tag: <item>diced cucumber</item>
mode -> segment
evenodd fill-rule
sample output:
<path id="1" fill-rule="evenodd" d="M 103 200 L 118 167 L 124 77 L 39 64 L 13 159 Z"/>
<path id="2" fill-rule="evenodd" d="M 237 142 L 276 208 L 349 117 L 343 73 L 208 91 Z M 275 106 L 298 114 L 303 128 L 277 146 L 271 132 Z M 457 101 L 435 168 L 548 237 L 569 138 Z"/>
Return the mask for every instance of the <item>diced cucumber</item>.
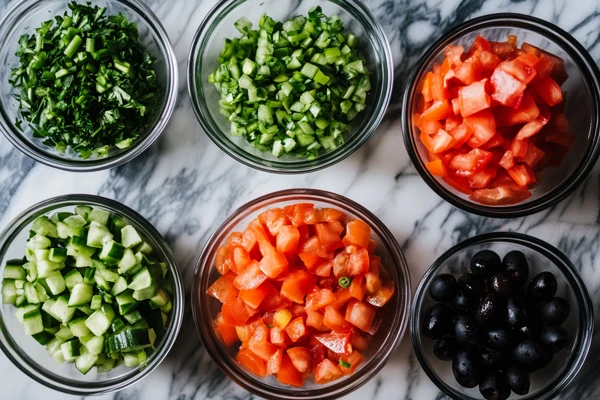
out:
<path id="1" fill-rule="evenodd" d="M 134 252 L 136 253 L 139 252 L 145 254 L 150 254 L 153 252 L 153 248 L 152 247 L 149 243 L 145 242 L 144 242 L 137 246 L 137 247 Z"/>
<path id="2" fill-rule="evenodd" d="M 88 217 L 92 210 L 92 207 L 83 205 L 78 205 L 80 206 L 76 206 L 74 211 L 75 211 L 76 214 L 81 216 L 85 219 L 88 220 Z"/>
<path id="3" fill-rule="evenodd" d="M 93 335 L 89 337 L 89 338 L 84 344 L 84 345 L 90 354 L 94 354 L 99 355 L 103 353 L 104 349 L 104 343 L 105 341 L 104 336 L 93 336 Z"/>
<path id="4" fill-rule="evenodd" d="M 82 237 L 85 233 L 85 229 L 82 227 L 73 227 L 66 224 L 62 222 L 57 222 L 56 225 L 57 227 L 58 237 L 62 239 L 68 239 L 74 237 Z"/>
<path id="5" fill-rule="evenodd" d="M 71 330 L 68 326 L 63 326 L 55 333 L 55 337 L 63 342 L 73 338 L 74 336 Z"/>
<path id="6" fill-rule="evenodd" d="M 74 269 L 70 271 L 64 276 L 65 283 L 70 292 L 75 285 L 79 283 L 83 283 L 83 278 L 81 274 L 77 269 Z"/>
<path id="7" fill-rule="evenodd" d="M 124 251 L 122 259 L 118 263 L 118 273 L 122 275 L 127 273 L 127 272 L 138 264 L 138 260 L 135 255 L 131 249 L 128 248 Z"/>
<path id="8" fill-rule="evenodd" d="M 134 310 L 122 316 L 130 323 L 128 324 L 135 324 L 138 322 L 142 321 L 143 318 L 141 314 L 138 310 Z"/>
<path id="9" fill-rule="evenodd" d="M 40 260 L 35 264 L 35 268 L 37 271 L 37 278 L 46 278 L 50 276 L 52 272 L 60 270 L 63 264 L 54 262 L 47 260 Z M 33 264 L 32 262 L 27 264 Z"/>
<path id="10" fill-rule="evenodd" d="M 45 216 L 40 216 L 34 221 L 31 230 L 37 234 L 48 237 L 58 238 L 57 228 L 54 222 L 49 219 Z"/>
<path id="11" fill-rule="evenodd" d="M 155 287 L 156 288 L 162 285 L 163 279 L 162 274 L 162 270 L 160 266 L 155 264 L 151 264 L 143 268 L 133 277 L 132 281 L 127 288 L 135 290 L 139 290 L 151 287 Z"/>
<path id="12" fill-rule="evenodd" d="M 135 228 L 131 225 L 127 225 L 121 229 L 121 244 L 127 248 L 131 248 L 138 245 L 142 243 L 142 239 Z"/>
<path id="13" fill-rule="evenodd" d="M 80 356 L 81 350 L 81 342 L 77 339 L 73 339 L 62 344 L 60 348 L 66 361 L 71 362 L 75 361 L 78 356 Z"/>
<path id="14" fill-rule="evenodd" d="M 91 302 L 90 307 L 92 310 L 98 310 L 101 308 L 102 302 L 102 297 L 99 295 L 94 295 L 92 298 Z"/>
<path id="15" fill-rule="evenodd" d="M 45 260 L 49 260 L 49 256 L 50 250 L 48 249 L 36 249 L 35 251 L 34 249 L 34 253 L 36 261 Z"/>
<path id="16" fill-rule="evenodd" d="M 127 367 L 135 367 L 139 366 L 139 363 L 138 358 L 136 354 L 132 354 L 127 353 L 123 354 L 124 364 Z"/>
<path id="17" fill-rule="evenodd" d="M 57 222 L 62 221 L 69 217 L 73 215 L 72 213 L 68 212 L 57 212 L 50 217 L 50 220 L 56 224 Z"/>
<path id="18" fill-rule="evenodd" d="M 107 226 L 109 224 L 110 216 L 110 212 L 108 211 L 102 210 L 98 208 L 93 208 L 89 213 L 87 217 L 87 221 L 90 222 L 94 221 Z"/>
<path id="19" fill-rule="evenodd" d="M 86 317 L 81 317 L 70 321 L 68 325 L 74 337 L 83 337 L 91 334 L 91 332 L 87 326 L 85 324 Z"/>
<path id="20" fill-rule="evenodd" d="M 95 282 L 95 272 L 96 272 L 95 268 L 87 267 L 89 268 L 86 268 L 83 279 L 84 283 L 94 284 Z"/>
<path id="21" fill-rule="evenodd" d="M 94 310 L 90 307 L 86 305 L 78 307 L 77 308 L 78 310 L 82 312 L 86 315 L 88 316 L 92 314 L 95 310 Z"/>
<path id="22" fill-rule="evenodd" d="M 110 305 L 103 305 L 101 309 L 96 311 L 86 319 L 85 323 L 87 327 L 91 330 L 94 335 L 99 336 L 103 335 L 109 328 L 113 319 L 115 315 L 114 311 Z"/>
<path id="23" fill-rule="evenodd" d="M 102 248 L 104 243 L 112 239 L 113 235 L 112 235 L 107 227 L 95 221 L 93 221 L 90 225 L 87 236 L 86 246 L 97 248 Z"/>
<path id="24" fill-rule="evenodd" d="M 104 261 L 109 265 L 117 265 L 124 255 L 125 247 L 119 243 L 113 240 L 105 242 L 100 253 L 99 258 Z"/>
<path id="25" fill-rule="evenodd" d="M 29 282 L 25 282 L 24 285 L 24 292 L 28 303 L 33 304 L 41 303 L 42 301 L 36 288 L 34 283 Z"/>
<path id="26" fill-rule="evenodd" d="M 104 279 L 96 270 L 96 273 L 94 277 L 96 285 L 103 290 L 107 292 L 111 291 L 112 285 L 112 284 Z"/>
<path id="27" fill-rule="evenodd" d="M 163 289 L 162 288 L 157 291 L 155 296 L 150 299 L 149 302 L 150 307 L 154 309 L 163 307 L 164 306 L 170 301 L 170 297 L 167 292 Z"/>
<path id="28" fill-rule="evenodd" d="M 27 244 L 27 247 L 32 250 L 41 249 L 45 249 L 51 246 L 51 240 L 46 237 L 39 234 L 37 234 L 30 238 Z"/>
<path id="29" fill-rule="evenodd" d="M 121 276 L 113 286 L 111 290 L 111 295 L 115 296 L 127 289 L 128 285 L 127 280 L 123 277 Z"/>
<path id="30" fill-rule="evenodd" d="M 79 228 L 84 227 L 87 223 L 86 219 L 79 215 L 71 215 L 63 220 L 62 222 L 73 228 Z"/>
<path id="31" fill-rule="evenodd" d="M 17 295 L 17 289 L 15 284 L 15 280 L 11 279 L 3 279 L 2 284 L 2 304 L 10 304 L 14 305 L 16 303 Z"/>
<path id="32" fill-rule="evenodd" d="M 77 369 L 83 374 L 87 374 L 94 365 L 98 359 L 98 355 L 89 353 L 80 355 L 76 360 L 75 363 Z"/>
<path id="33" fill-rule="evenodd" d="M 44 330 L 44 331 L 34 334 L 32 336 L 39 344 L 44 345 L 45 345 L 54 339 L 54 335 Z"/>
<path id="34" fill-rule="evenodd" d="M 50 248 L 49 253 L 48 260 L 52 262 L 59 263 L 63 263 L 66 261 L 67 257 L 67 252 L 65 248 Z"/>
<path id="35" fill-rule="evenodd" d="M 65 280 L 59 271 L 54 271 L 49 274 L 47 278 L 45 278 L 45 282 L 53 296 L 62 293 L 66 289 L 66 285 Z"/>
<path id="36" fill-rule="evenodd" d="M 127 290 L 122 292 L 116 296 L 116 300 L 118 307 L 119 314 L 124 315 L 135 309 L 138 305 L 138 301 L 135 300 L 132 295 L 133 291 Z"/>
<path id="37" fill-rule="evenodd" d="M 27 275 L 26 270 L 22 267 L 23 263 L 19 265 L 9 265 L 7 264 L 4 270 L 3 274 L 3 278 L 6 279 L 21 280 L 25 280 Z"/>
<path id="38" fill-rule="evenodd" d="M 74 307 L 81 306 L 88 303 L 92 300 L 93 294 L 93 288 L 91 284 L 82 283 L 78 283 L 72 288 L 68 304 L 69 307 Z"/>
<path id="39" fill-rule="evenodd" d="M 30 336 L 44 331 L 44 328 L 41 315 L 39 309 L 34 309 L 24 314 L 23 318 L 23 322 L 24 330 L 25 334 Z"/>
<path id="40" fill-rule="evenodd" d="M 51 307 L 50 311 L 51 315 L 55 316 L 59 320 L 64 324 L 68 323 L 72 318 L 76 310 L 77 309 L 73 307 L 69 307 L 68 301 L 65 297 L 61 296 L 56 299 L 55 304 Z"/>

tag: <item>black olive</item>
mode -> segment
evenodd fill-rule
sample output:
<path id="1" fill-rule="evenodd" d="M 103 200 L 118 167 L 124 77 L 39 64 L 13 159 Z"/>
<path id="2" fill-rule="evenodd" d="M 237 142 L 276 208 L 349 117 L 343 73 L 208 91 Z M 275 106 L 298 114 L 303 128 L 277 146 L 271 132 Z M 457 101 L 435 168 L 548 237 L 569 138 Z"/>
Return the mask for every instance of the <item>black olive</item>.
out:
<path id="1" fill-rule="evenodd" d="M 503 267 L 509 280 L 516 282 L 520 285 L 526 282 L 529 274 L 529 268 L 527 259 L 525 255 L 520 251 L 514 250 L 506 254 L 503 259 L 502 262 Z"/>
<path id="2" fill-rule="evenodd" d="M 474 297 L 478 297 L 482 295 L 485 291 L 485 281 L 476 277 L 470 273 L 464 273 L 459 277 L 458 284 L 458 290 L 462 291 L 466 294 Z"/>
<path id="3" fill-rule="evenodd" d="M 504 349 L 511 346 L 513 343 L 513 334 L 511 330 L 507 328 L 500 327 L 487 331 L 487 343 L 492 347 L 498 349 Z"/>
<path id="4" fill-rule="evenodd" d="M 439 302 L 446 302 L 453 298 L 456 292 L 457 284 L 456 280 L 453 275 L 447 274 L 440 274 L 435 277 L 432 281 L 429 287 L 429 292 L 431 297 L 435 300 Z"/>
<path id="5" fill-rule="evenodd" d="M 500 299 L 495 295 L 487 295 L 480 300 L 476 315 L 477 322 L 484 326 L 489 327 L 494 326 L 497 322 L 502 312 L 502 307 L 503 305 Z"/>
<path id="6" fill-rule="evenodd" d="M 569 336 L 565 329 L 559 326 L 547 326 L 542 329 L 540 336 L 540 340 L 547 348 L 556 353 L 567 346 L 569 342 Z"/>
<path id="7" fill-rule="evenodd" d="M 526 322 L 527 318 L 527 314 L 525 305 L 522 296 L 514 295 L 506 299 L 505 314 L 505 320 L 509 325 L 513 326 L 522 324 Z"/>
<path id="8" fill-rule="evenodd" d="M 557 290 L 557 281 L 555 276 L 550 272 L 545 271 L 535 276 L 530 283 L 528 287 L 528 296 L 534 299 L 541 300 L 550 300 L 555 294 Z"/>
<path id="9" fill-rule="evenodd" d="M 488 250 L 482 250 L 475 254 L 471 259 L 470 264 L 470 268 L 471 272 L 475 277 L 484 278 L 489 278 L 495 274 L 501 271 L 502 266 L 500 257 L 494 251 Z"/>
<path id="10" fill-rule="evenodd" d="M 536 341 L 528 339 L 517 344 L 513 350 L 513 358 L 529 372 L 533 372 L 548 365 L 552 359 L 552 355 L 543 345 Z"/>
<path id="11" fill-rule="evenodd" d="M 442 303 L 437 303 L 429 309 L 424 318 L 422 329 L 424 336 L 436 339 L 441 337 L 450 332 L 454 315 L 454 312 L 450 306 Z"/>
<path id="12" fill-rule="evenodd" d="M 498 372 L 490 372 L 484 377 L 479 385 L 479 389 L 481 394 L 485 399 L 490 400 L 506 400 L 510 396 L 511 392 L 509 385 L 505 376 Z"/>
<path id="13" fill-rule="evenodd" d="M 480 366 L 479 359 L 473 351 L 463 350 L 457 353 L 453 360 L 452 370 L 456 380 L 462 387 L 472 388 L 478 385 L 481 379 L 482 369 Z"/>
<path id="14" fill-rule="evenodd" d="M 434 355 L 438 358 L 445 361 L 449 361 L 453 359 L 457 353 L 459 348 L 458 344 L 455 339 L 447 337 L 448 338 L 442 338 L 436 341 L 433 348 Z"/>
<path id="15" fill-rule="evenodd" d="M 456 340 L 459 344 L 475 343 L 479 343 L 482 338 L 482 332 L 480 326 L 476 322 L 474 318 L 469 316 L 457 316 L 454 327 L 454 336 Z"/>
<path id="16" fill-rule="evenodd" d="M 543 306 L 540 310 L 540 315 L 542 322 L 546 325 L 561 325 L 567 318 L 569 314 L 570 310 L 570 306 L 568 302 L 564 299 L 560 297 L 555 297 Z"/>
<path id="17" fill-rule="evenodd" d="M 520 365 L 514 364 L 507 367 L 504 371 L 509 386 L 512 391 L 516 394 L 521 395 L 525 395 L 529 393 L 530 385 L 530 381 L 529 374 Z"/>
<path id="18" fill-rule="evenodd" d="M 539 335 L 541 331 L 541 327 L 538 321 L 532 319 L 528 319 L 528 320 L 521 324 L 515 327 L 515 331 L 516 337 L 518 341 L 522 341 L 528 339 L 536 339 Z"/>
<path id="19" fill-rule="evenodd" d="M 452 301 L 452 305 L 454 309 L 458 314 L 462 314 L 469 315 L 474 313 L 478 303 L 478 298 L 470 294 L 467 294 L 463 289 L 459 289 L 456 294 Z"/>
<path id="20" fill-rule="evenodd" d="M 495 275 L 490 279 L 489 284 L 489 290 L 494 293 L 501 296 L 506 296 L 510 293 L 511 289 L 511 283 L 507 277 L 504 273 L 500 273 Z"/>
<path id="21" fill-rule="evenodd" d="M 497 350 L 482 346 L 479 350 L 480 359 L 482 365 L 490 370 L 497 370 L 501 368 L 504 362 L 504 358 L 503 353 Z"/>

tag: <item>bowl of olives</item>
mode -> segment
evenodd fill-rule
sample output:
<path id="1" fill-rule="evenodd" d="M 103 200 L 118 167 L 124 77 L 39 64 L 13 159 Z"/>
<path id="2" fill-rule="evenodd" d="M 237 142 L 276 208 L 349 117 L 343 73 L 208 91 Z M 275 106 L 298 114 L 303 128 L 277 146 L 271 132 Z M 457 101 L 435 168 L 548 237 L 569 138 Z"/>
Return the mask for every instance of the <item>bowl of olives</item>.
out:
<path id="1" fill-rule="evenodd" d="M 414 351 L 423 369 L 440 390 L 453 399 L 486 399 L 493 400 L 516 399 L 549 399 L 561 392 L 574 378 L 582 366 L 590 347 L 593 330 L 593 307 L 586 287 L 577 270 L 565 255 L 550 244 L 530 236 L 516 233 L 490 233 L 471 238 L 456 245 L 439 257 L 425 274 L 417 289 L 412 309 L 411 334 Z"/>

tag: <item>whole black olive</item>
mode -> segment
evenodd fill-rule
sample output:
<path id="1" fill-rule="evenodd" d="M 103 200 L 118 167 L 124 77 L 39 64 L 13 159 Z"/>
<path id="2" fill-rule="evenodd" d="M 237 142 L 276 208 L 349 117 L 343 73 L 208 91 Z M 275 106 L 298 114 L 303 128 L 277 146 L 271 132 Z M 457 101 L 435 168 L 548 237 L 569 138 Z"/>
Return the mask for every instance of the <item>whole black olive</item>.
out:
<path id="1" fill-rule="evenodd" d="M 523 324 L 527 319 L 527 314 L 526 309 L 523 298 L 520 296 L 516 295 L 507 298 L 505 308 L 505 320 L 509 325 L 513 326 Z"/>
<path id="2" fill-rule="evenodd" d="M 545 271 L 535 276 L 530 283 L 528 287 L 528 296 L 534 299 L 541 300 L 550 300 L 555 294 L 557 290 L 557 281 L 555 276 L 550 272 Z"/>
<path id="3" fill-rule="evenodd" d="M 456 380 L 462 387 L 472 388 L 478 385 L 481 379 L 482 371 L 478 358 L 474 352 L 467 350 L 462 350 L 457 353 L 453 360 L 452 370 Z"/>
<path id="4" fill-rule="evenodd" d="M 449 361 L 453 359 L 458 352 L 459 346 L 455 339 L 447 337 L 448 338 L 442 338 L 436 341 L 433 348 L 434 355 L 438 358 L 445 361 Z"/>
<path id="5" fill-rule="evenodd" d="M 514 250 L 506 254 L 503 259 L 502 262 L 503 267 L 509 280 L 516 282 L 520 285 L 526 282 L 529 274 L 529 268 L 527 259 L 525 255 L 520 251 Z"/>
<path id="6" fill-rule="evenodd" d="M 422 329 L 424 336 L 436 339 L 441 337 L 450 332 L 454 316 L 454 312 L 450 306 L 442 303 L 437 303 L 429 309 L 424 318 Z"/>
<path id="7" fill-rule="evenodd" d="M 484 326 L 489 327 L 494 326 L 497 322 L 502 312 L 502 303 L 498 296 L 494 295 L 487 295 L 480 300 L 476 315 L 477 322 Z"/>
<path id="8" fill-rule="evenodd" d="M 449 274 L 440 274 L 435 277 L 432 281 L 429 287 L 429 292 L 431 297 L 435 300 L 439 302 L 446 302 L 453 298 L 456 292 L 457 282 L 454 276 Z"/>
<path id="9" fill-rule="evenodd" d="M 470 268 L 471 272 L 475 277 L 484 278 L 489 278 L 495 274 L 501 271 L 502 266 L 500 257 L 494 251 L 488 250 L 482 250 L 475 254 L 471 259 L 470 264 Z"/>
<path id="10" fill-rule="evenodd" d="M 484 377 L 479 385 L 479 389 L 481 394 L 485 399 L 490 400 L 506 400 L 510 395 L 511 391 L 509 385 L 505 376 L 498 372 L 490 372 Z"/>
<path id="11" fill-rule="evenodd" d="M 552 355 L 543 345 L 536 341 L 528 339 L 517 344 L 513 350 L 513 359 L 520 364 L 529 372 L 533 372 L 548 365 L 552 359 Z"/>
<path id="12" fill-rule="evenodd" d="M 479 350 L 480 359 L 482 365 L 490 370 L 497 370 L 501 368 L 504 362 L 504 356 L 500 351 L 486 347 L 482 346 Z"/>
<path id="13" fill-rule="evenodd" d="M 513 334 L 511 330 L 507 328 L 500 327 L 498 328 L 492 329 L 487 332 L 487 341 L 488 345 L 494 348 L 499 349 L 504 349 L 511 346 L 513 343 Z"/>
<path id="14" fill-rule="evenodd" d="M 482 332 L 480 326 L 476 322 L 474 318 L 469 316 L 457 316 L 454 327 L 454 336 L 456 340 L 459 344 L 475 343 L 479 343 L 482 338 Z"/>
<path id="15" fill-rule="evenodd" d="M 516 394 L 521 395 L 525 395 L 529 393 L 530 385 L 530 381 L 529 374 L 520 366 L 516 364 L 512 364 L 505 369 L 504 373 L 507 379 L 508 384 L 511 390 Z"/>
<path id="16" fill-rule="evenodd" d="M 500 273 L 493 276 L 489 281 L 489 289 L 491 292 L 501 296 L 505 296 L 509 294 L 511 289 L 511 283 L 507 277 L 504 273 Z"/>
<path id="17" fill-rule="evenodd" d="M 470 295 L 474 297 L 478 297 L 484 293 L 486 289 L 485 285 L 485 281 L 476 277 L 470 273 L 463 273 L 459 278 L 458 283 L 458 287 L 459 291 L 463 291 L 466 295 Z"/>
<path id="18" fill-rule="evenodd" d="M 564 299 L 560 297 L 555 297 L 543 306 L 541 307 L 540 312 L 541 321 L 546 325 L 561 325 L 567 318 L 569 314 L 570 310 L 570 306 L 568 302 Z"/>
<path id="19" fill-rule="evenodd" d="M 540 340 L 547 348 L 556 353 L 567 346 L 569 342 L 569 336 L 565 329 L 559 326 L 547 326 L 542 329 L 540 336 Z"/>
<path id="20" fill-rule="evenodd" d="M 529 319 L 523 323 L 516 326 L 515 328 L 516 340 L 521 341 L 528 339 L 536 339 L 539 335 L 541 331 L 541 327 L 538 321 L 531 319 Z"/>
<path id="21" fill-rule="evenodd" d="M 470 294 L 467 294 L 463 289 L 459 289 L 456 294 L 452 300 L 452 305 L 454 309 L 459 314 L 469 315 L 474 313 L 478 303 L 478 298 Z"/>

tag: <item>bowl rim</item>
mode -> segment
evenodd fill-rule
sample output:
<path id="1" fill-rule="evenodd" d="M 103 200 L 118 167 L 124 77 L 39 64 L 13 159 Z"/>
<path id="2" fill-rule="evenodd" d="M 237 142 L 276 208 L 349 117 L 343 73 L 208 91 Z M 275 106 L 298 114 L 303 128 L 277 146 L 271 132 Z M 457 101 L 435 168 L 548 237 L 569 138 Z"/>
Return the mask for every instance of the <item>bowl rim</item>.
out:
<path id="1" fill-rule="evenodd" d="M 203 101 L 195 89 L 201 80 L 196 76 L 197 63 L 202 61 L 199 56 L 199 51 L 207 40 L 214 32 L 222 14 L 233 10 L 242 3 L 257 0 L 219 0 L 204 17 L 193 38 L 187 60 L 187 78 L 188 94 L 196 117 L 201 127 L 217 147 L 237 161 L 249 167 L 265 172 L 280 174 L 300 174 L 321 170 L 340 162 L 351 155 L 365 143 L 377 129 L 384 118 L 391 99 L 394 81 L 394 71 L 393 58 L 389 42 L 382 26 L 367 6 L 360 0 L 326 0 L 344 9 L 351 8 L 364 18 L 364 22 L 360 21 L 363 26 L 367 25 L 376 33 L 373 40 L 379 43 L 383 50 L 382 59 L 382 96 L 375 100 L 372 116 L 362 131 L 354 132 L 350 138 L 355 138 L 352 143 L 347 142 L 337 149 L 319 156 L 313 160 L 299 160 L 285 163 L 275 160 L 267 160 L 248 152 L 226 138 L 228 134 L 218 129 L 213 129 L 213 118 L 202 105 Z"/>
<path id="2" fill-rule="evenodd" d="M 411 93 L 418 84 L 417 80 L 423 73 L 428 65 L 444 46 L 450 44 L 465 34 L 496 24 L 509 24 L 531 30 L 545 35 L 547 39 L 557 44 L 567 52 L 581 71 L 584 79 L 590 87 L 590 94 L 593 102 L 592 110 L 600 108 L 600 70 L 588 51 L 569 33 L 556 25 L 538 18 L 518 13 L 494 13 L 466 21 L 451 29 L 445 33 L 429 47 L 417 62 L 409 77 L 404 91 L 402 105 L 402 126 L 404 143 L 410 158 L 418 173 L 429 187 L 445 201 L 465 211 L 482 216 L 496 218 L 512 218 L 533 214 L 559 203 L 572 193 L 588 176 L 600 155 L 600 122 L 598 114 L 592 112 L 590 130 L 593 135 L 587 153 L 572 174 L 560 184 L 538 198 L 529 202 L 505 206 L 486 206 L 460 197 L 437 182 L 437 179 L 428 172 L 421 162 L 421 158 L 416 148 L 415 139 L 412 131 L 411 112 L 412 100 Z"/>
<path id="3" fill-rule="evenodd" d="M 409 269 L 400 246 L 394 236 L 378 217 L 361 205 L 346 197 L 331 192 L 315 189 L 300 189 L 276 191 L 259 197 L 246 203 L 231 213 L 209 238 L 201 252 L 195 267 L 191 299 L 192 314 L 196 330 L 200 339 L 211 358 L 230 379 L 249 392 L 268 399 L 336 399 L 348 394 L 364 385 L 382 369 L 398 346 L 409 324 L 409 317 L 412 299 L 412 290 Z M 355 214 L 367 217 L 373 225 L 371 226 L 383 240 L 379 245 L 386 246 L 395 265 L 398 281 L 394 282 L 398 295 L 396 299 L 397 314 L 381 347 L 386 350 L 371 358 L 377 362 L 369 370 L 364 366 L 356 373 L 345 378 L 334 385 L 310 390 L 280 388 L 264 384 L 246 372 L 234 362 L 230 363 L 223 360 L 229 357 L 224 354 L 222 345 L 215 340 L 211 327 L 206 322 L 205 303 L 206 294 L 200 292 L 205 280 L 207 284 L 212 267 L 212 254 L 226 238 L 223 234 L 230 228 L 234 228 L 240 220 L 277 202 L 286 200 L 299 201 L 321 201 L 335 207 L 341 203 Z"/>
<path id="4" fill-rule="evenodd" d="M 52 211 L 47 209 L 54 206 L 65 207 L 81 204 L 97 206 L 122 214 L 136 226 L 140 227 L 147 232 L 158 245 L 158 250 L 166 263 L 173 278 L 174 291 L 173 295 L 174 303 L 168 330 L 154 353 L 150 358 L 147 367 L 142 370 L 138 368 L 132 369 L 124 375 L 115 379 L 109 384 L 100 384 L 96 382 L 84 382 L 80 385 L 72 384 L 73 380 L 56 375 L 49 370 L 28 362 L 29 356 L 25 360 L 12 345 L 12 340 L 6 340 L 7 329 L 2 318 L 0 318 L 0 349 L 12 363 L 28 377 L 49 388 L 67 394 L 84 396 L 106 394 L 126 388 L 138 382 L 155 370 L 166 357 L 175 343 L 182 324 L 185 306 L 185 296 L 181 274 L 173 254 L 163 237 L 153 225 L 137 212 L 125 205 L 111 199 L 95 195 L 81 194 L 71 194 L 53 197 L 28 207 L 9 222 L 6 227 L 0 234 L 0 252 L 5 252 L 12 244 L 12 240 L 27 226 L 33 222 L 24 223 L 35 215 L 44 215 Z M 8 332 L 9 337 L 13 336 Z"/>
<path id="5" fill-rule="evenodd" d="M 0 108 L 0 130 L 12 145 L 26 155 L 36 161 L 53 168 L 73 172 L 92 172 L 117 167 L 135 158 L 151 146 L 165 129 L 174 111 L 178 93 L 178 69 L 176 57 L 172 46 L 165 29 L 150 7 L 140 0 L 110 0 L 111 2 L 120 3 L 131 10 L 137 18 L 145 22 L 158 38 L 157 43 L 161 53 L 165 55 L 165 66 L 168 79 L 165 83 L 166 101 L 153 126 L 143 137 L 138 138 L 130 148 L 112 156 L 88 160 L 78 159 L 65 159 L 43 152 L 35 145 L 26 140 L 19 138 L 7 123 L 8 116 L 3 108 Z M 44 3 L 61 2 L 67 3 L 71 0 L 19 0 L 11 7 L 0 21 L 0 33 L 11 29 L 7 24 L 11 19 L 16 18 L 20 19 L 27 15 L 32 7 L 41 7 Z"/>
<path id="6" fill-rule="evenodd" d="M 522 245 L 551 259 L 556 258 L 561 264 L 556 266 L 566 278 L 570 287 L 577 289 L 574 294 L 580 307 L 580 340 L 577 356 L 571 362 L 571 367 L 563 371 L 551 382 L 556 384 L 547 386 L 537 393 L 518 397 L 527 400 L 544 400 L 553 398 L 571 383 L 583 366 L 591 345 L 594 328 L 594 307 L 586 285 L 577 269 L 566 255 L 556 247 L 538 238 L 525 234 L 514 232 L 490 232 L 471 237 L 453 246 L 437 258 L 424 274 L 418 285 L 414 296 L 411 311 L 410 333 L 413 350 L 421 367 L 433 383 L 445 394 L 453 399 L 461 400 L 463 397 L 457 397 L 444 381 L 438 378 L 426 360 L 421 350 L 419 334 L 420 328 L 417 323 L 420 307 L 431 279 L 445 263 L 449 257 L 474 245 L 485 243 L 510 243 Z"/>

